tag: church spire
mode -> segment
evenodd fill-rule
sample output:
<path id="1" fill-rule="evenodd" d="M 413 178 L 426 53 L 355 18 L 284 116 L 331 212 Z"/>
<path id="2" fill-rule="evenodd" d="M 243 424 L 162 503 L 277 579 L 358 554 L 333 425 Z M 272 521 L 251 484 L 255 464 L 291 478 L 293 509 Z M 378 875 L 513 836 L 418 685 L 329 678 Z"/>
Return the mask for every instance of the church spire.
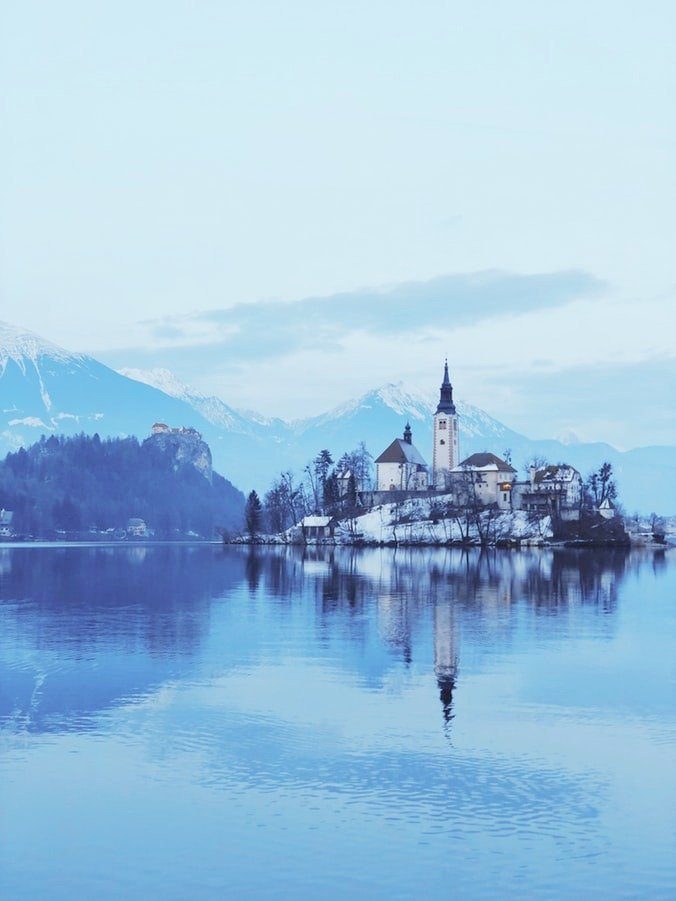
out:
<path id="1" fill-rule="evenodd" d="M 456 409 L 453 400 L 453 391 L 449 376 L 448 363 L 446 358 L 444 369 L 444 376 L 440 391 L 440 399 L 436 413 L 456 414 Z"/>

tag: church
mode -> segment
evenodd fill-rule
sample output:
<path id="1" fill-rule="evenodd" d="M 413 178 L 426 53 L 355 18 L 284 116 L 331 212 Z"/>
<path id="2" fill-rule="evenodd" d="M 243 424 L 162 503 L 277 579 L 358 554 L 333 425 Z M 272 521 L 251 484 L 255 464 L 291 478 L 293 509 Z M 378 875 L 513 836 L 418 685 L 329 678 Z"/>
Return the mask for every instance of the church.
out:
<path id="1" fill-rule="evenodd" d="M 459 444 L 458 417 L 453 398 L 453 391 L 446 360 L 438 405 L 434 417 L 432 471 L 414 444 L 411 427 L 407 422 L 402 438 L 396 438 L 376 460 L 378 492 L 400 491 L 407 492 L 425 492 L 431 489 L 442 490 L 449 488 L 452 470 L 459 464 Z"/>

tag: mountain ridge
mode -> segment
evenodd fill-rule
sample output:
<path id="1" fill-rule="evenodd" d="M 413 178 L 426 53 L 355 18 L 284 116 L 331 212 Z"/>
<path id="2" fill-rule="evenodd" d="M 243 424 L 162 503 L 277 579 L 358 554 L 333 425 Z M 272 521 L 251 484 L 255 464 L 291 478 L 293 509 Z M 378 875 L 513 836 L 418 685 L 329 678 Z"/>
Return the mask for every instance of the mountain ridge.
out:
<path id="1" fill-rule="evenodd" d="M 215 467 L 241 488 L 255 487 L 262 492 L 283 468 L 299 472 L 321 448 L 328 447 L 336 457 L 363 441 L 375 457 L 411 421 L 414 442 L 429 461 L 432 444 L 432 413 L 436 405 L 432 392 L 425 394 L 408 389 L 401 383 L 388 383 L 315 416 L 288 422 L 237 409 L 214 396 L 207 396 L 181 383 L 169 370 L 128 369 L 116 372 L 90 356 L 70 352 L 35 335 L 2 323 L 0 327 L 0 453 L 33 443 L 42 434 L 74 434 L 81 431 L 115 437 L 133 434 L 141 438 L 149 434 L 153 422 L 160 420 L 172 425 L 190 425 L 200 431 L 211 448 Z M 486 450 L 502 455 L 510 448 L 514 464 L 520 467 L 536 453 L 556 462 L 566 460 L 585 474 L 607 458 L 616 467 L 623 501 L 630 512 L 657 509 L 666 514 L 676 511 L 676 447 L 649 446 L 622 452 L 605 443 L 563 443 L 555 439 L 532 439 L 510 428 L 478 407 L 459 401 L 462 456 Z"/>

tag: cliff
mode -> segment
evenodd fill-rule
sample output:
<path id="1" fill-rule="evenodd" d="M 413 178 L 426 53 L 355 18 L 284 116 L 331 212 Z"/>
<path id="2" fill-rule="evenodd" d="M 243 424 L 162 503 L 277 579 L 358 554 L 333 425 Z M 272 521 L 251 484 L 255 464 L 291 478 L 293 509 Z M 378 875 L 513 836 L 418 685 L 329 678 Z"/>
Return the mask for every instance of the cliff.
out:
<path id="1" fill-rule="evenodd" d="M 213 480 L 212 457 L 209 446 L 202 438 L 201 434 L 193 429 L 170 429 L 166 428 L 161 431 L 153 431 L 152 435 L 143 442 L 143 446 L 157 451 L 170 459 L 175 472 L 186 466 L 191 466 L 207 479 L 211 484 Z"/>

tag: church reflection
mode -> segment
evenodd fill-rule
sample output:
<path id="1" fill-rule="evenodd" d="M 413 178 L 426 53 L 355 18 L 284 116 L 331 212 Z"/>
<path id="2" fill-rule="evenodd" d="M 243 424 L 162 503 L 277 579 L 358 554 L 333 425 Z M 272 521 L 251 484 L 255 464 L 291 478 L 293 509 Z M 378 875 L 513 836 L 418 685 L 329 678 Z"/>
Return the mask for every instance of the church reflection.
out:
<path id="1" fill-rule="evenodd" d="M 271 627 L 284 636 L 292 623 L 299 638 L 294 653 L 320 658 L 333 650 L 332 662 L 378 691 L 394 669 L 427 673 L 437 692 L 446 730 L 454 718 L 457 692 L 462 690 L 461 649 L 468 642 L 473 658 L 509 650 L 517 629 L 527 629 L 541 642 L 573 635 L 582 611 L 596 620 L 595 628 L 612 636 L 620 586 L 626 575 L 649 561 L 621 550 L 540 550 L 483 552 L 454 549 L 369 549 L 355 551 L 332 548 L 103 547 L 90 549 L 0 549 L 0 723 L 3 717 L 23 717 L 30 729 L 64 728 L 69 716 L 93 714 L 132 697 L 150 693 L 166 681 L 185 678 L 206 662 L 208 671 L 220 671 L 254 662 L 264 653 Z M 666 562 L 649 560 L 657 574 Z M 38 704 L 34 687 L 41 678 Z"/>
<path id="2" fill-rule="evenodd" d="M 453 716 L 453 693 L 456 687 L 458 672 L 458 639 L 453 608 L 451 602 L 440 602 L 435 604 L 433 612 L 434 624 L 434 670 L 440 694 L 439 695 L 442 706 L 444 721 L 448 727 Z"/>

